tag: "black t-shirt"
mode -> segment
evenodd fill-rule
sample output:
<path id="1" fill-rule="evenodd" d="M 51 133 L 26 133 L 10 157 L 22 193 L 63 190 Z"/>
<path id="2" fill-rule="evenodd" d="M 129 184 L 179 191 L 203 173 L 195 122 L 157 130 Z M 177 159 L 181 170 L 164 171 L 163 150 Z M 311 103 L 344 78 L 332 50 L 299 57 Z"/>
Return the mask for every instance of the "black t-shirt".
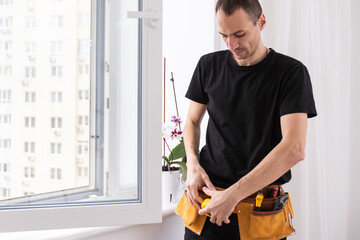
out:
<path id="1" fill-rule="evenodd" d="M 270 49 L 269 53 L 261 62 L 251 66 L 240 66 L 236 64 L 228 50 L 216 52 L 205 55 L 199 60 L 187 92 L 186 97 L 198 103 L 206 104 L 209 117 L 206 138 L 206 145 L 202 148 L 199 161 L 215 186 L 226 188 L 233 184 L 252 170 L 282 139 L 280 117 L 286 114 L 303 112 L 308 113 L 308 119 L 317 115 L 312 91 L 312 87 L 307 69 L 301 62 Z M 291 180 L 290 170 L 272 184 L 283 184 Z"/>

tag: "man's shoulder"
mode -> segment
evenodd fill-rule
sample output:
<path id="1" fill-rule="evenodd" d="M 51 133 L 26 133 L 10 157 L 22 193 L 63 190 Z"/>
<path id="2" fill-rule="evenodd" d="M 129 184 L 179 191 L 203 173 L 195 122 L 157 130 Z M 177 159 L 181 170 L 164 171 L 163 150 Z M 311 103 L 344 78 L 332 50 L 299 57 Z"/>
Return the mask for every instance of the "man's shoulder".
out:
<path id="1" fill-rule="evenodd" d="M 290 56 L 277 52 L 273 50 L 275 57 L 275 64 L 281 68 L 282 69 L 292 69 L 302 67 L 306 68 L 304 64 L 300 61 Z"/>
<path id="2" fill-rule="evenodd" d="M 219 51 L 213 52 L 203 55 L 200 59 L 201 62 L 206 65 L 207 64 L 218 61 L 222 61 L 226 58 L 228 54 L 228 50 L 223 50 Z"/>

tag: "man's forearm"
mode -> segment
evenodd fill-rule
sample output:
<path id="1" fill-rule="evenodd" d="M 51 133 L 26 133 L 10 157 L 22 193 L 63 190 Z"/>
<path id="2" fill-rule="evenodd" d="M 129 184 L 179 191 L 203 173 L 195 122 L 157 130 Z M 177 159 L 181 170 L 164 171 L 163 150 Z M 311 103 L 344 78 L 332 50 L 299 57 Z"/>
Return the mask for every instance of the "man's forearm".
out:
<path id="1" fill-rule="evenodd" d="M 233 185 L 229 188 L 237 195 L 239 201 L 254 193 L 260 189 L 270 184 L 279 178 L 300 161 L 304 159 L 304 151 L 297 145 L 290 141 L 281 141 L 254 169 L 246 175 Z"/>
<path id="2" fill-rule="evenodd" d="M 200 125 L 198 126 L 196 125 L 192 122 L 186 122 L 184 129 L 184 134 L 183 134 L 186 153 L 187 159 L 187 165 L 192 165 L 198 163 L 198 154 L 200 138 Z"/>

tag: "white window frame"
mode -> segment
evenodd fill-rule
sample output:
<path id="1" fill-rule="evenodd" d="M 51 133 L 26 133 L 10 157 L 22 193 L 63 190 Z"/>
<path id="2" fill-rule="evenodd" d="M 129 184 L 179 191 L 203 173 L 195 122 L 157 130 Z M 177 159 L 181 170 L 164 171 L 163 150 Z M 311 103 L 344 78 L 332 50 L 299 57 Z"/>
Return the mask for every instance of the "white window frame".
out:
<path id="1" fill-rule="evenodd" d="M 139 160 L 141 164 L 139 171 L 141 178 L 139 192 L 140 200 L 133 202 L 114 202 L 110 204 L 101 203 L 89 205 L 70 205 L 58 207 L 44 207 L 0 209 L 0 232 L 9 231 L 21 231 L 32 230 L 111 226 L 134 224 L 155 223 L 162 221 L 161 178 L 161 108 L 162 50 L 162 22 L 160 18 L 156 28 L 152 27 L 149 20 L 143 20 L 140 32 L 142 36 L 141 89 L 141 124 L 139 128 L 141 135 L 141 156 Z M 92 7 L 92 11 L 101 14 L 107 13 L 105 18 L 111 22 L 106 22 L 105 41 L 110 44 L 111 51 L 105 50 L 104 62 L 97 63 L 104 67 L 106 61 L 115 71 L 120 63 L 118 57 L 118 41 L 109 41 L 109 37 L 118 37 L 118 21 L 123 15 L 118 12 L 124 10 L 120 7 L 121 1 L 112 1 L 92 0 L 98 4 Z M 118 80 L 115 72 L 111 72 L 105 74 L 105 94 L 108 98 L 110 104 L 105 109 L 104 117 L 113 127 L 118 125 L 117 107 L 119 103 L 116 101 Z M 115 131 L 107 131 L 105 135 L 105 142 L 109 148 L 108 151 L 111 167 L 115 165 L 118 155 L 117 148 L 120 143 L 116 138 Z M 142 8 L 146 10 L 155 9 L 162 13 L 162 0 L 143 0 Z M 101 39 L 93 38 L 91 47 L 101 44 Z M 134 11 L 134 9 L 125 9 L 125 11 Z M 37 224 L 31 224 L 35 218 Z M 111 18 L 107 18 L 111 12 Z M 107 106 L 106 100 L 103 106 Z M 93 21 L 98 18 L 92 17 Z M 21 221 L 18 220 L 21 215 Z"/>

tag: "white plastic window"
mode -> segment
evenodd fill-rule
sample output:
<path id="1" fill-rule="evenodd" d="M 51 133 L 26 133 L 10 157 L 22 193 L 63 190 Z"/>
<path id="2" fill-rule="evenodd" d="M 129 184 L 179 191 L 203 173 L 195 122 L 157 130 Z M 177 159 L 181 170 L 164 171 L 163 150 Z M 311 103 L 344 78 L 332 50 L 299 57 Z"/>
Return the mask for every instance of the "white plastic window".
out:
<path id="1" fill-rule="evenodd" d="M 67 27 L 74 28 L 69 33 L 78 31 L 79 35 L 73 34 L 52 36 L 48 34 L 49 24 L 37 24 L 47 13 L 50 20 L 55 6 L 59 9 L 77 9 L 75 1 L 49 1 L 49 5 L 31 2 L 29 7 L 25 1 L 12 6 L 13 22 L 25 21 L 25 28 L 36 30 L 37 34 L 31 35 L 31 41 L 36 41 L 38 58 L 31 64 L 27 58 L 25 64 L 15 61 L 11 64 L 19 64 L 15 69 L 25 69 L 24 77 L 19 85 L 22 90 L 13 92 L 25 94 L 26 109 L 23 101 L 15 102 L 11 109 L 15 119 L 23 119 L 24 112 L 31 113 L 36 111 L 36 130 L 43 131 L 25 135 L 19 130 L 14 144 L 13 157 L 29 165 L 19 166 L 18 162 L 8 171 L 12 179 L 17 180 L 16 172 L 20 172 L 23 179 L 24 167 L 31 167 L 27 171 L 30 180 L 24 181 L 21 188 L 12 188 L 2 185 L 2 196 L 0 203 L 0 231 L 12 231 L 80 227 L 93 227 L 161 222 L 161 126 L 162 28 L 161 17 L 162 5 L 161 0 L 119 1 L 81 0 L 81 6 L 88 8 L 89 24 L 84 19 L 76 21 L 77 17 L 87 11 L 64 11 L 62 31 L 66 31 Z M 155 20 L 157 27 L 149 19 L 127 19 L 127 11 L 148 11 L 155 8 L 159 13 Z M 62 121 L 62 131 L 60 135 L 48 134 L 52 130 L 47 121 L 53 116 L 60 117 L 61 114 L 67 114 L 66 122 Z M 37 181 L 38 184 L 53 186 L 52 190 L 40 192 L 31 189 L 33 182 L 40 177 L 50 181 Z M 45 81 L 49 76 L 49 69 L 51 76 L 66 76 L 63 81 Z M 4 49 L 9 52 L 12 45 L 0 36 Z M 64 20 L 69 19 L 65 14 L 73 14 L 74 24 L 68 26 Z M 78 78 L 79 64 L 85 64 L 82 70 L 83 76 Z M 71 178 L 76 179 L 80 185 L 74 186 L 69 183 Z M 81 132 L 77 125 L 81 116 L 82 127 L 87 126 Z M 16 6 L 25 7 L 26 11 L 16 11 Z M 14 121 L 11 129 L 17 129 L 16 123 L 23 121 Z M 20 51 L 25 45 L 24 38 L 19 46 Z M 32 92 L 37 94 L 37 99 L 32 98 Z M 64 66 L 60 72 L 57 66 Z M 32 78 L 37 81 L 23 81 Z M 30 223 L 36 219 L 36 226 Z M 60 91 L 62 100 L 58 101 Z M 77 22 L 81 22 L 81 27 L 77 26 Z M 31 166 L 34 170 L 32 179 Z M 48 12 L 44 9 L 49 6 Z"/>

